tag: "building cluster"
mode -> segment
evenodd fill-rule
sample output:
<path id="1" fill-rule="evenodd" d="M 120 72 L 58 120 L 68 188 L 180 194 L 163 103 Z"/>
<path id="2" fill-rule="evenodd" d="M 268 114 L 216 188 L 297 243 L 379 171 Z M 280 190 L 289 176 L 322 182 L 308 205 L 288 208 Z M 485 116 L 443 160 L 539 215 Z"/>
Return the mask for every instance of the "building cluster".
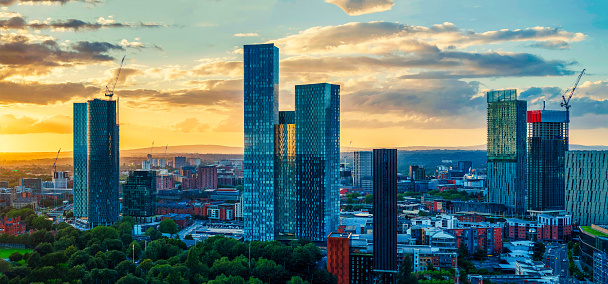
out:
<path id="1" fill-rule="evenodd" d="M 295 86 L 295 111 L 279 111 L 279 49 L 272 44 L 244 45 L 244 223 L 245 240 L 273 240 L 280 235 L 291 235 L 312 240 L 323 240 L 339 225 L 340 150 L 340 86 L 326 83 Z"/>

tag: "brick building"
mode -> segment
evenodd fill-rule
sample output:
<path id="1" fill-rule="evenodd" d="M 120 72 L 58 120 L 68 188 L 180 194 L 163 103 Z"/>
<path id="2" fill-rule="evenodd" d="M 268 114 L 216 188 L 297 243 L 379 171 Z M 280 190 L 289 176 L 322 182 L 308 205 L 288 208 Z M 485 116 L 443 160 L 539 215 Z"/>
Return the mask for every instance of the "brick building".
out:
<path id="1" fill-rule="evenodd" d="M 209 166 L 205 166 L 196 168 L 197 176 L 197 187 L 204 189 L 218 189 L 218 177 L 217 168 L 213 165 Z"/>
<path id="2" fill-rule="evenodd" d="M 158 215 L 177 214 L 185 214 L 192 215 L 194 211 L 193 212 L 193 207 L 186 203 L 157 203 L 156 211 L 155 214 Z"/>
<path id="3" fill-rule="evenodd" d="M 18 235 L 21 234 L 25 233 L 26 229 L 26 224 L 21 222 L 21 217 L 7 218 L 9 217 L 5 216 L 4 219 L 0 219 L 0 234 Z"/>

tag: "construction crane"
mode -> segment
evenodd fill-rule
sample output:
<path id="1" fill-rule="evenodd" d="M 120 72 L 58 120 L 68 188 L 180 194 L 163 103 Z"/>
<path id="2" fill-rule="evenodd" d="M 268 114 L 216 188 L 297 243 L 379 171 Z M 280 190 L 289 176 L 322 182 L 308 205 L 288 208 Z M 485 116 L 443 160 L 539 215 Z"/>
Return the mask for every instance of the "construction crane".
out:
<path id="1" fill-rule="evenodd" d="M 119 68 L 115 79 L 111 89 L 106 84 L 106 89 L 105 96 L 109 97 L 110 101 L 112 99 L 117 82 L 119 78 L 120 73 L 123 66 L 124 61 L 126 57 L 126 55 L 124 55 Z"/>
<path id="2" fill-rule="evenodd" d="M 61 147 L 58 152 L 55 160 L 53 166 L 53 174 L 56 173 L 56 163 L 58 159 L 58 156 L 61 150 Z"/>
<path id="3" fill-rule="evenodd" d="M 562 96 L 562 101 L 560 104 L 561 107 L 565 107 L 567 112 L 569 112 L 569 108 L 571 107 L 569 103 L 579 83 L 582 76 L 586 70 L 587 69 L 583 69 L 581 73 L 579 75 L 574 85 L 571 89 L 567 89 Z M 570 93 L 566 99 L 566 95 L 569 91 Z"/>

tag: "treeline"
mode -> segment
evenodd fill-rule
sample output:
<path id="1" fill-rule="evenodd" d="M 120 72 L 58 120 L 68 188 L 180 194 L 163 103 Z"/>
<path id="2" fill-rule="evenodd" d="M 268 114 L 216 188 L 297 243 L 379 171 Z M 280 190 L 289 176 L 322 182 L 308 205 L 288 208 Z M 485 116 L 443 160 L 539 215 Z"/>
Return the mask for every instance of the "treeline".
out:
<path id="1" fill-rule="evenodd" d="M 317 268 L 317 263 L 322 257 L 320 250 L 313 244 L 305 240 L 295 240 L 286 245 L 276 241 L 243 243 L 233 239 L 221 236 L 214 236 L 189 248 L 180 240 L 163 237 L 159 231 L 151 229 L 145 233 L 151 237 L 151 242 L 133 240 L 131 233 L 135 221 L 129 217 L 125 217 L 111 227 L 100 226 L 88 231 L 80 231 L 65 223 L 52 226 L 51 231 L 41 229 L 29 235 L 15 236 L 1 235 L 2 242 L 24 244 L 33 248 L 33 252 L 22 255 L 18 253 L 11 255 L 10 261 L 0 260 L 0 283 L 118 283 L 211 283 L 216 284 L 231 283 L 336 283 L 336 278 L 323 269 Z"/>

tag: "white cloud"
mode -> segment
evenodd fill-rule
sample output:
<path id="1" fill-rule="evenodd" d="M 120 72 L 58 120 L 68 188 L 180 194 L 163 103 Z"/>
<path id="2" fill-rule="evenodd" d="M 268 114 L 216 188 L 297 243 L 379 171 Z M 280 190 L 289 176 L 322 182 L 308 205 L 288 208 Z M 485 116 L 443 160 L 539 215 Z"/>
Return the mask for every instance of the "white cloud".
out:
<path id="1" fill-rule="evenodd" d="M 238 33 L 233 36 L 237 37 L 256 37 L 260 36 L 256 33 Z"/>
<path id="2" fill-rule="evenodd" d="M 395 4 L 393 0 L 326 0 L 327 3 L 333 4 L 339 7 L 346 13 L 351 16 L 355 16 L 373 13 L 386 11 L 391 9 L 394 4 Z"/>

